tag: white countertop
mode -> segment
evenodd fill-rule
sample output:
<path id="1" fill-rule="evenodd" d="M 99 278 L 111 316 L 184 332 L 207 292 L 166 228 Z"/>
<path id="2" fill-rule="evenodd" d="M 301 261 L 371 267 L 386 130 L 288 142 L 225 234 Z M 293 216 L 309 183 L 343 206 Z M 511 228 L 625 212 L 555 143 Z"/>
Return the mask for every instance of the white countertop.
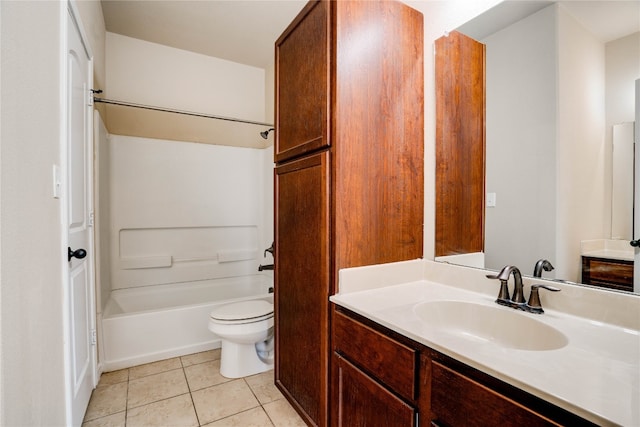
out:
<path id="1" fill-rule="evenodd" d="M 583 252 L 582 256 L 594 257 L 597 258 L 610 259 L 630 261 L 634 261 L 634 253 L 629 251 L 621 251 L 606 249 L 602 249 L 600 250 L 596 250 Z"/>
<path id="2" fill-rule="evenodd" d="M 584 256 L 594 257 L 608 259 L 613 259 L 630 261 L 634 261 L 634 251 L 627 240 L 595 239 L 597 240 L 591 240 L 581 241 L 581 255 Z"/>
<path id="3" fill-rule="evenodd" d="M 547 307 L 542 315 L 522 312 L 495 304 L 498 286 L 492 286 L 491 281 L 481 279 L 483 270 L 463 271 L 468 277 L 473 277 L 491 292 L 476 292 L 472 289 L 478 284 L 463 287 L 416 277 L 416 263 L 407 267 L 415 271 L 410 274 L 401 274 L 403 283 L 390 283 L 391 270 L 386 273 L 378 267 L 370 271 L 361 270 L 340 276 L 340 292 L 330 298 L 332 302 L 351 310 L 416 341 L 600 425 L 640 426 L 640 335 L 636 322 L 639 311 L 625 319 L 610 323 L 597 319 L 578 316 Z M 436 300 L 463 301 L 491 306 L 499 310 L 509 310 L 524 316 L 531 316 L 563 333 L 569 340 L 567 345 L 556 350 L 532 351 L 507 348 L 491 342 L 475 340 L 436 328 L 422 321 L 413 311 L 417 304 Z M 640 299 L 630 294 L 627 298 L 614 295 L 613 302 L 621 300 L 625 310 L 639 308 Z M 435 274 L 421 274 L 427 276 L 448 277 L 442 273 L 456 266 L 438 267 Z M 587 294 L 582 295 L 586 301 L 594 297 L 593 290 L 585 288 Z M 550 300 L 561 293 L 545 295 L 540 296 Z M 563 286 L 568 293 L 583 292 Z M 605 301 L 610 296 L 596 293 Z M 607 319 L 608 314 L 602 313 L 603 319 Z"/>

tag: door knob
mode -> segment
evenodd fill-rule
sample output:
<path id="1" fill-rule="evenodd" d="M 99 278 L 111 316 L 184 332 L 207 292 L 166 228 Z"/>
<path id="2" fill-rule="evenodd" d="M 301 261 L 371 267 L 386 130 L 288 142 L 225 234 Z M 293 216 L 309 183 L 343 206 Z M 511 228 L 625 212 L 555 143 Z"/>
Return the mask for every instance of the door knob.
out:
<path id="1" fill-rule="evenodd" d="M 633 247 L 640 247 L 640 239 L 636 239 L 638 240 L 634 240 L 630 241 L 630 245 Z"/>
<path id="2" fill-rule="evenodd" d="M 78 249 L 74 251 L 69 247 L 68 248 L 68 261 L 70 262 L 72 257 L 74 257 L 78 259 L 82 259 L 86 257 L 87 253 L 85 249 Z"/>

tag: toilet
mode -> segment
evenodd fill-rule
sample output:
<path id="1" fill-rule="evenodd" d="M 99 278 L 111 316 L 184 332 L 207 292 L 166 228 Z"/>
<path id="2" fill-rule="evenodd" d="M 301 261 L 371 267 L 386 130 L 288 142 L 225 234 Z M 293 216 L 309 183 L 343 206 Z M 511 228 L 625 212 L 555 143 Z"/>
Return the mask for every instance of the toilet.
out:
<path id="1" fill-rule="evenodd" d="M 208 329 L 221 338 L 221 357 L 220 374 L 228 378 L 238 378 L 264 372 L 272 369 L 274 356 L 273 343 L 274 322 L 273 303 L 263 299 L 257 299 L 216 306 L 210 313 Z"/>

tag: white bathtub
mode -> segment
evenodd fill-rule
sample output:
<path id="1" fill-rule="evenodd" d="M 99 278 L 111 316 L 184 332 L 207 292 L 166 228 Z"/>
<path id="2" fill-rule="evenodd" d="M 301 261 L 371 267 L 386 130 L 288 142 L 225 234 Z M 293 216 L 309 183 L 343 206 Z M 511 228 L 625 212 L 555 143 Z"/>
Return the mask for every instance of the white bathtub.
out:
<path id="1" fill-rule="evenodd" d="M 102 368 L 105 372 L 220 347 L 220 339 L 207 329 L 210 310 L 217 305 L 249 299 L 261 298 L 273 301 L 273 295 L 268 292 L 273 285 L 271 277 L 262 275 L 248 276 L 122 289 L 112 291 L 102 316 Z"/>

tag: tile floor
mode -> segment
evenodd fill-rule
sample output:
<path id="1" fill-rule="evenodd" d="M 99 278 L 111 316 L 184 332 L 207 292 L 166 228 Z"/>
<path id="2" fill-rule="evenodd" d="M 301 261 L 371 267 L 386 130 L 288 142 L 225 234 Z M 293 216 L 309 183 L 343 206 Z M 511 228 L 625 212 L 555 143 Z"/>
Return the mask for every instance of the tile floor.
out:
<path id="1" fill-rule="evenodd" d="M 273 371 L 238 379 L 229 379 L 220 375 L 220 349 L 170 359 L 103 374 L 97 387 L 93 392 L 83 423 L 84 427 L 160 426 L 167 427 L 206 426 L 217 427 L 226 426 L 259 427 L 306 426 L 302 420 L 273 384 Z"/>

